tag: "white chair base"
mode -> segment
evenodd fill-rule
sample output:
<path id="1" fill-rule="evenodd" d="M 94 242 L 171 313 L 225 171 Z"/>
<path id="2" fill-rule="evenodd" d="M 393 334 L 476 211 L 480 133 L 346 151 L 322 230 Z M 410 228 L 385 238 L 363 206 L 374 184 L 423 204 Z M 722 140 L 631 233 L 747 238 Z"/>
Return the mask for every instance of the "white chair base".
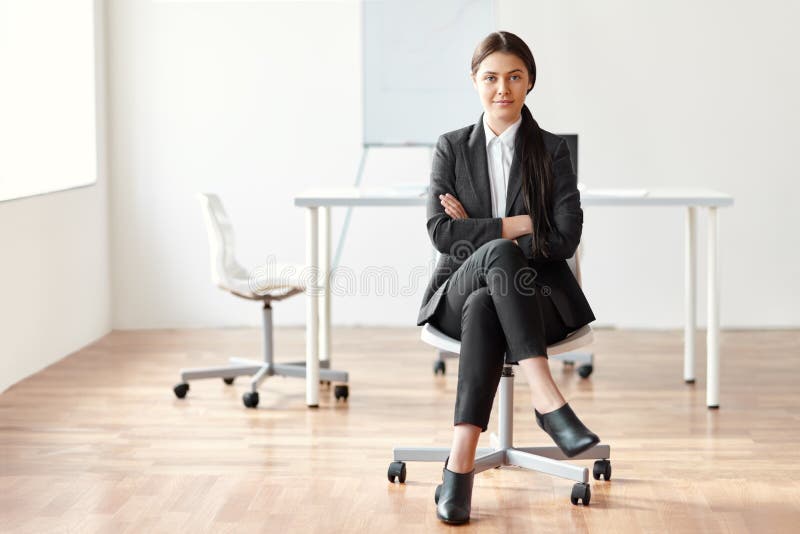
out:
<path id="1" fill-rule="evenodd" d="M 563 460 L 596 460 L 593 469 L 593 478 L 611 479 L 610 445 L 599 444 L 580 454 L 568 459 L 556 446 L 544 447 L 513 447 L 513 369 L 509 366 L 505 366 L 499 388 L 499 427 L 498 434 L 491 434 L 491 448 L 478 448 L 476 452 L 475 473 L 499 467 L 513 466 L 575 481 L 570 499 L 574 505 L 581 501 L 588 506 L 591 496 L 588 468 L 564 462 Z M 405 462 L 412 461 L 444 462 L 450 453 L 450 448 L 408 447 L 397 447 L 393 449 L 393 460 L 387 475 L 392 483 L 397 478 L 401 483 L 405 481 L 406 471 Z"/>
<path id="2" fill-rule="evenodd" d="M 250 383 L 250 391 L 243 394 L 243 402 L 246 407 L 251 408 L 257 407 L 259 400 L 258 388 L 265 379 L 271 376 L 278 376 L 302 378 L 306 377 L 305 361 L 288 363 L 275 363 L 273 355 L 273 332 L 272 309 L 269 301 L 265 299 L 263 309 L 264 360 L 262 361 L 233 357 L 229 359 L 230 365 L 216 367 L 181 369 L 180 375 L 181 382 L 173 388 L 175 393 L 180 399 L 185 396 L 189 388 L 189 381 L 193 380 L 215 378 L 222 378 L 230 385 L 237 376 L 252 376 Z M 336 400 L 342 399 L 346 400 L 349 394 L 347 372 L 329 369 L 329 361 L 320 361 L 320 382 L 342 382 L 346 385 L 335 385 L 334 392 Z"/>

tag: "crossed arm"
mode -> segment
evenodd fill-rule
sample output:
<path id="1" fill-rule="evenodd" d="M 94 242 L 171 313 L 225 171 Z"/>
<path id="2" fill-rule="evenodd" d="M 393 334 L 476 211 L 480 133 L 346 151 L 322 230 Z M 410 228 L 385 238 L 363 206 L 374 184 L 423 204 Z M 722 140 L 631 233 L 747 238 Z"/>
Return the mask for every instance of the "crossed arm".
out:
<path id="1" fill-rule="evenodd" d="M 531 217 L 525 215 L 519 215 L 517 216 L 505 217 L 501 219 L 501 237 L 513 240 L 513 241 L 518 244 L 516 237 L 533 233 Z M 439 194 L 439 199 L 444 209 L 445 213 L 454 219 L 466 219 L 470 217 L 457 198 L 449 193 Z"/>

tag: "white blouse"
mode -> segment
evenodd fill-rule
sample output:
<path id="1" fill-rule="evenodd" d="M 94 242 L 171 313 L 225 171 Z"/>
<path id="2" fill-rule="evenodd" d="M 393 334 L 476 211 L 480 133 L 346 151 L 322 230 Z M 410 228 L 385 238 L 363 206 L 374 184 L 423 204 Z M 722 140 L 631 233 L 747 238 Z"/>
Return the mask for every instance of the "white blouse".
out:
<path id="1" fill-rule="evenodd" d="M 510 169 L 514 154 L 515 137 L 521 123 L 522 117 L 503 131 L 499 136 L 495 135 L 489 127 L 484 112 L 483 119 L 483 125 L 485 133 L 488 169 L 490 179 L 492 202 L 492 217 L 505 217 L 507 189 Z"/>

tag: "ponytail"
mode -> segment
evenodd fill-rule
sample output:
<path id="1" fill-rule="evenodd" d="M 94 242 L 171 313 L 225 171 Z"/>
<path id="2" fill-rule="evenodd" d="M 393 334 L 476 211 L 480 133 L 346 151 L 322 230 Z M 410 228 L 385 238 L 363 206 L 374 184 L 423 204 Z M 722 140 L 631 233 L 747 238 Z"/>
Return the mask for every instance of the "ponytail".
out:
<path id="1" fill-rule="evenodd" d="M 521 159 L 522 183 L 522 194 L 525 208 L 532 220 L 533 236 L 531 248 L 532 257 L 550 257 L 546 238 L 552 229 L 552 224 L 550 200 L 552 193 L 553 182 L 551 157 L 545 146 L 541 130 L 537 122 L 533 117 L 527 105 L 523 105 L 521 112 L 522 116 L 522 122 L 516 139 L 515 150 Z"/>

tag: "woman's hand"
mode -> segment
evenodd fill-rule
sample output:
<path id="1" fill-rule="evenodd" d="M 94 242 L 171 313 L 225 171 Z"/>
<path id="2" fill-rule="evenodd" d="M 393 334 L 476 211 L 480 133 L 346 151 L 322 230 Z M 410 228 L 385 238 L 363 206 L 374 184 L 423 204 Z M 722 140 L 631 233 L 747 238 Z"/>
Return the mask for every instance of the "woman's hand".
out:
<path id="1" fill-rule="evenodd" d="M 468 215 L 459 201 L 451 194 L 448 193 L 444 195 L 439 195 L 440 200 L 444 208 L 446 213 L 454 219 L 463 219 L 468 218 Z"/>
<path id="2" fill-rule="evenodd" d="M 502 222 L 501 237 L 514 240 L 519 237 L 533 232 L 531 216 L 526 215 L 516 215 L 502 218 Z"/>

